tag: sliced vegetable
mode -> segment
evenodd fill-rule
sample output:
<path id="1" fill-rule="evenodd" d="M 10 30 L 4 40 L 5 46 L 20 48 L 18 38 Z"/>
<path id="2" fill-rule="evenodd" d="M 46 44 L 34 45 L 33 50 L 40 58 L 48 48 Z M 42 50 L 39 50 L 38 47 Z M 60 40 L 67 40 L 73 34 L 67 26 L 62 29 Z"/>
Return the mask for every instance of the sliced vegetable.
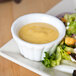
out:
<path id="1" fill-rule="evenodd" d="M 56 56 L 57 65 L 59 65 L 61 61 L 62 57 L 61 54 L 61 50 L 62 51 L 60 47 L 61 46 L 57 47 Z"/>
<path id="2" fill-rule="evenodd" d="M 45 56 L 43 61 L 41 62 L 47 67 L 53 67 L 59 65 L 61 60 L 61 51 L 60 47 L 57 47 L 57 51 L 50 56 L 49 53 L 45 52 Z"/>
<path id="3" fill-rule="evenodd" d="M 64 45 L 65 41 L 64 38 L 60 43 L 60 45 Z"/>
<path id="4" fill-rule="evenodd" d="M 50 58 L 49 53 L 45 52 L 44 62 L 43 60 L 42 63 L 47 67 L 51 67 L 50 62 Z"/>
<path id="5" fill-rule="evenodd" d="M 71 37 L 72 35 L 71 30 L 70 32 L 67 28 L 66 33 L 66 35 Z M 69 28 L 69 27 L 68 26 L 68 28 Z"/>
<path id="6" fill-rule="evenodd" d="M 58 46 L 56 52 L 54 52 L 50 57 L 49 53 L 46 52 L 45 55 L 44 60 L 41 62 L 47 67 L 52 67 L 56 66 L 60 64 L 62 59 L 69 60 L 71 60 L 70 55 L 66 54 L 68 53 L 64 51 L 61 46 Z"/>
<path id="7" fill-rule="evenodd" d="M 66 37 L 65 40 L 65 44 L 70 45 L 74 45 L 75 43 L 75 39 L 70 37 Z"/>
<path id="8" fill-rule="evenodd" d="M 64 19 L 68 20 L 67 21 L 67 22 L 71 22 L 76 20 L 76 13 L 72 14 L 66 14 L 64 15 Z"/>
<path id="9" fill-rule="evenodd" d="M 64 49 L 67 53 L 68 52 L 74 53 L 74 49 L 70 47 L 67 46 L 66 45 Z"/>
<path id="10" fill-rule="evenodd" d="M 69 51 L 66 53 L 70 55 L 72 53 Z"/>
<path id="11" fill-rule="evenodd" d="M 74 60 L 75 63 L 76 61 L 76 13 L 74 14 L 65 14 L 64 18 L 63 16 L 60 16 L 59 19 L 61 19 L 63 21 L 66 26 L 67 24 L 66 29 L 66 36 L 65 37 L 57 47 L 54 53 L 51 55 L 50 54 L 46 52 L 45 55 L 44 60 L 41 62 L 47 67 L 53 67 L 59 65 L 61 63 L 72 65 L 73 63 L 73 66 L 76 66 L 73 62 L 70 62 Z M 75 71 L 74 74 L 75 76 Z"/>
<path id="12" fill-rule="evenodd" d="M 69 60 L 71 60 L 70 55 L 66 54 L 68 53 L 64 51 L 62 53 L 62 59 Z"/>
<path id="13" fill-rule="evenodd" d="M 71 34 L 76 34 L 76 21 L 72 22 L 71 22 L 69 26 L 68 30 L 69 32 L 70 30 Z"/>
<path id="14" fill-rule="evenodd" d="M 68 53 L 64 50 L 66 47 L 66 45 L 64 49 L 60 46 L 61 54 L 62 59 L 69 60 L 71 60 L 70 55 L 68 55 Z"/>
<path id="15" fill-rule="evenodd" d="M 67 20 L 66 19 L 62 17 L 61 19 L 63 22 L 67 22 Z"/>

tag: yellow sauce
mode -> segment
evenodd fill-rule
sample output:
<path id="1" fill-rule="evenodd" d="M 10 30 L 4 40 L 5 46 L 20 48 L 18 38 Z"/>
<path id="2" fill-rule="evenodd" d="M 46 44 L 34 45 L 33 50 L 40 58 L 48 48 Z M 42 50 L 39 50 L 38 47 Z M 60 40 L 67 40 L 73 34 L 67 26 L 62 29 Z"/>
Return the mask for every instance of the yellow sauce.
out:
<path id="1" fill-rule="evenodd" d="M 19 36 L 21 39 L 30 43 L 37 44 L 41 44 L 48 43 L 57 39 L 59 35 L 59 34 L 58 30 L 53 26 L 49 24 L 45 23 L 30 23 L 32 24 L 28 24 L 22 27 L 19 32 Z"/>

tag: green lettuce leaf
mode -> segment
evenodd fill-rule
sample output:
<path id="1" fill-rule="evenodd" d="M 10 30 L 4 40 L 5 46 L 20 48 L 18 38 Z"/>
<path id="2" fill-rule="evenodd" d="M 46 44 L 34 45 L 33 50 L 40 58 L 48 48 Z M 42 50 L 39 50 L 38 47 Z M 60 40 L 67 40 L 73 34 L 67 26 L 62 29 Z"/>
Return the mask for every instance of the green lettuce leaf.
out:
<path id="1" fill-rule="evenodd" d="M 72 14 L 65 14 L 64 17 L 67 21 L 67 22 L 72 23 L 70 22 L 76 21 L 76 13 Z"/>
<path id="2" fill-rule="evenodd" d="M 72 34 L 76 34 L 76 21 L 72 22 L 71 22 L 69 26 L 68 31 L 69 32 Z"/>
<path id="3" fill-rule="evenodd" d="M 61 46 L 58 46 L 56 51 L 50 56 L 48 52 L 45 52 L 45 56 L 43 61 L 41 62 L 47 67 L 52 67 L 56 66 L 60 64 L 62 59 L 69 60 L 71 60 L 70 56 L 68 55 L 66 51 L 63 50 Z"/>

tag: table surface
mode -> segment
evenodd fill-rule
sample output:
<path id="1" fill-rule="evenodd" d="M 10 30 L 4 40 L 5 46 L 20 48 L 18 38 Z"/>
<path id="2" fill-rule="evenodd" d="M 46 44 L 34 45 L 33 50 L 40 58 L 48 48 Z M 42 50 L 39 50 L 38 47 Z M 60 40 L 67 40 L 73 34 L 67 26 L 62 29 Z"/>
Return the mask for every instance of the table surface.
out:
<path id="1" fill-rule="evenodd" d="M 1 47 L 12 38 L 11 32 L 10 27 L 11 29 L 11 25 L 14 20 L 20 16 L 24 15 L 25 14 L 38 12 L 45 13 L 47 11 L 59 2 L 61 1 L 59 0 L 22 0 L 20 4 L 16 4 L 16 3 L 12 1 L 3 3 L 0 3 L 0 47 Z M 39 76 L 39 75 L 31 71 L 16 64 L 0 56 L 0 76 Z"/>

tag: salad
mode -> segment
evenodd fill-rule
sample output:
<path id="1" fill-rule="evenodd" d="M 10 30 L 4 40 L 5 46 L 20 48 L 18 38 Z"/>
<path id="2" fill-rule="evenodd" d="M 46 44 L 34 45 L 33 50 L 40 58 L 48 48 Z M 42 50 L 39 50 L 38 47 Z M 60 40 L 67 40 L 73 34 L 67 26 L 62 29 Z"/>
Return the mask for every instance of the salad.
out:
<path id="1" fill-rule="evenodd" d="M 43 61 L 42 62 L 45 66 L 49 68 L 49 67 L 53 67 L 61 64 L 62 63 L 75 62 L 76 62 L 76 13 L 72 13 L 74 14 L 66 14 L 62 17 L 60 17 L 60 21 L 61 19 L 65 25 L 66 29 L 66 34 L 64 38 L 56 48 L 55 52 L 51 55 L 47 52 L 45 52 L 45 56 Z"/>

